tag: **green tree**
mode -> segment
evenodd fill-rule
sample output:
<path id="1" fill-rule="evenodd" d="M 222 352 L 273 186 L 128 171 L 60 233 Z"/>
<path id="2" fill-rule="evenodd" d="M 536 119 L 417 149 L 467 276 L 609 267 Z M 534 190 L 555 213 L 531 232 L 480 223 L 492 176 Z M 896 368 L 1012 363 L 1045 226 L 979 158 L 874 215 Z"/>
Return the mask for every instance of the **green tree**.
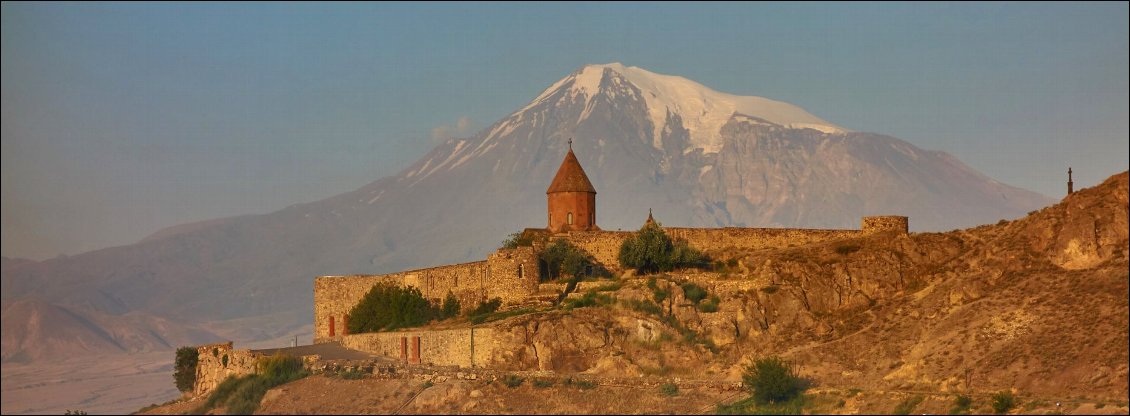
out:
<path id="1" fill-rule="evenodd" d="M 187 392 L 193 389 L 196 378 L 196 371 L 198 363 L 198 353 L 196 348 L 186 346 L 177 349 L 175 355 L 175 369 L 174 376 L 175 384 L 179 391 L 183 392 Z"/>
<path id="2" fill-rule="evenodd" d="M 751 391 L 754 401 L 758 404 L 778 403 L 788 401 L 800 395 L 807 387 L 806 382 L 796 374 L 788 362 L 776 356 L 758 359 L 746 367 L 742 377 L 746 387 Z"/>
<path id="3" fill-rule="evenodd" d="M 423 297 L 419 290 L 414 287 L 403 287 L 388 283 L 381 283 L 374 286 L 350 312 L 348 326 L 350 333 L 376 332 L 395 329 L 420 326 L 440 316 L 440 309 Z"/>
<path id="4" fill-rule="evenodd" d="M 606 271 L 596 263 L 595 259 L 584 251 L 563 239 L 558 239 L 549 245 L 540 253 L 539 258 L 546 264 L 548 275 L 542 279 L 556 279 L 564 275 L 570 275 L 577 278 L 587 274 L 591 269 L 595 275 L 608 275 Z"/>
<path id="5" fill-rule="evenodd" d="M 449 292 L 448 293 L 442 304 L 442 318 L 447 319 L 458 316 L 460 311 L 461 307 L 460 303 L 453 293 Z"/>
<path id="6" fill-rule="evenodd" d="M 642 274 L 669 271 L 677 267 L 703 267 L 709 263 L 709 259 L 699 251 L 693 248 L 684 240 L 673 241 L 657 224 L 647 224 L 637 232 L 622 243 L 618 258 L 622 267 L 635 269 Z"/>
<path id="7" fill-rule="evenodd" d="M 522 246 L 531 246 L 534 239 L 533 235 L 522 232 L 516 232 L 509 235 L 502 243 L 502 248 L 509 249 L 513 249 Z"/>

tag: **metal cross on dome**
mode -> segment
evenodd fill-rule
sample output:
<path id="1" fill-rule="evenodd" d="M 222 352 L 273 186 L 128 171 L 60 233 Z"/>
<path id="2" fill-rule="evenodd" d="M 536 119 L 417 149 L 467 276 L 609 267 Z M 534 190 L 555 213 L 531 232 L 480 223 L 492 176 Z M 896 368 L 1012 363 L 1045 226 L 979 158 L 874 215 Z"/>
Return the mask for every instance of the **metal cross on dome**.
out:
<path id="1" fill-rule="evenodd" d="M 571 146 L 573 141 L 572 138 L 569 138 L 568 141 L 569 148 L 571 151 Z"/>

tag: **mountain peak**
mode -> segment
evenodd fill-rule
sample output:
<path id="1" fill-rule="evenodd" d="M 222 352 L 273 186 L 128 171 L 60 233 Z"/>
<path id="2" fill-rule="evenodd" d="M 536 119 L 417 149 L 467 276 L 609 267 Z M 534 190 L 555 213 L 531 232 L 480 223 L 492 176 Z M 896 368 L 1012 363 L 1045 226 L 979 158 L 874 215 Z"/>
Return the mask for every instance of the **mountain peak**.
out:
<path id="1" fill-rule="evenodd" d="M 643 100 L 652 126 L 652 145 L 661 149 L 662 138 L 669 119 L 677 117 L 688 132 L 690 149 L 701 148 L 706 153 L 717 153 L 722 145 L 720 130 L 736 113 L 759 118 L 786 128 L 811 128 L 826 133 L 841 133 L 847 130 L 817 117 L 794 105 L 761 97 L 733 95 L 716 91 L 699 83 L 680 76 L 658 74 L 645 69 L 615 62 L 606 64 L 593 64 L 585 65 L 552 85 L 519 112 L 524 111 L 544 102 L 571 102 L 582 98 L 587 109 L 594 98 L 603 94 L 615 99 L 621 96 Z M 586 109 L 582 116 L 590 114 Z"/>

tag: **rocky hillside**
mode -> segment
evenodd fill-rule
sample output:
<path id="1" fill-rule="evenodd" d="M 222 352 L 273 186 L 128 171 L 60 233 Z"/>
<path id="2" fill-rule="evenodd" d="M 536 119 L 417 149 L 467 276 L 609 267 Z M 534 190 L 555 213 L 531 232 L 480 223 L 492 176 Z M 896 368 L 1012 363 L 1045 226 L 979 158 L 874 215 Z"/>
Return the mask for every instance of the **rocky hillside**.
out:
<path id="1" fill-rule="evenodd" d="M 989 412 L 989 394 L 1003 390 L 1014 390 L 1025 412 L 1126 413 L 1130 337 L 1130 261 L 1128 175 L 1124 172 L 1021 219 L 944 233 L 882 234 L 804 246 L 752 251 L 729 249 L 708 253 L 722 264 L 713 272 L 687 271 L 583 283 L 560 307 L 533 311 L 496 322 L 495 338 L 499 345 L 487 366 L 507 371 L 543 371 L 541 386 L 503 387 L 501 382 L 431 379 L 436 385 L 419 380 L 343 380 L 317 376 L 269 392 L 262 409 L 269 412 L 366 412 L 455 413 L 660 412 L 710 412 L 715 404 L 735 401 L 740 394 L 715 387 L 739 380 L 742 366 L 755 356 L 780 355 L 796 363 L 802 375 L 816 383 L 807 410 L 819 413 L 887 413 L 906 400 L 919 400 L 915 412 L 948 413 L 956 393 L 971 395 L 976 412 Z M 577 372 L 613 381 L 588 391 L 560 381 Z M 654 387 L 663 382 L 681 383 L 684 396 L 667 396 Z M 386 399 L 346 403 L 336 395 L 343 391 Z M 687 299 L 692 283 L 706 289 L 707 296 L 697 304 Z M 695 382 L 711 382 L 715 388 L 695 387 Z"/>

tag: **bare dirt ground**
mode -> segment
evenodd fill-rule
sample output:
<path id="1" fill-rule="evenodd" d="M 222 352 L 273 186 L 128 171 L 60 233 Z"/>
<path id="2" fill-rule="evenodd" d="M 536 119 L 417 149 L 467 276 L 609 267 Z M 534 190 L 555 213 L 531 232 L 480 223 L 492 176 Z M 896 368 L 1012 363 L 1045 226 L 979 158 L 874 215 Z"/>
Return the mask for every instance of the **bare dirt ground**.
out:
<path id="1" fill-rule="evenodd" d="M 557 381 L 551 386 L 536 387 L 530 379 L 513 388 L 500 381 L 447 380 L 428 387 L 423 381 L 411 379 L 389 380 L 346 380 L 314 376 L 278 388 L 267 395 L 258 413 L 265 414 L 356 413 L 393 413 L 421 414 L 444 413 L 510 414 L 626 414 L 685 413 L 713 412 L 713 404 L 735 395 L 731 392 L 708 388 L 681 391 L 670 397 L 653 388 L 649 389 L 623 386 L 600 386 L 586 388 Z"/>
<path id="2" fill-rule="evenodd" d="M 656 388 L 604 385 L 587 388 L 565 384 L 559 379 L 549 386 L 539 387 L 529 379 L 513 389 L 501 381 L 444 380 L 429 384 L 420 379 L 374 379 L 348 380 L 317 375 L 275 388 L 264 397 L 256 414 L 715 414 L 718 403 L 730 403 L 746 398 L 746 393 L 706 387 L 680 389 L 675 395 L 667 395 Z M 955 395 L 929 392 L 871 391 L 816 388 L 806 392 L 805 414 L 893 414 L 900 405 L 908 401 L 918 403 L 907 409 L 913 414 L 951 414 Z M 1104 402 L 1026 397 L 1019 397 L 1011 414 L 1093 414 L 1116 415 L 1130 412 L 1126 402 Z M 189 414 L 206 399 L 196 398 L 148 410 L 142 414 Z M 970 411 L 974 414 L 994 414 L 989 395 L 974 395 Z M 221 408 L 213 414 L 224 414 Z"/>

